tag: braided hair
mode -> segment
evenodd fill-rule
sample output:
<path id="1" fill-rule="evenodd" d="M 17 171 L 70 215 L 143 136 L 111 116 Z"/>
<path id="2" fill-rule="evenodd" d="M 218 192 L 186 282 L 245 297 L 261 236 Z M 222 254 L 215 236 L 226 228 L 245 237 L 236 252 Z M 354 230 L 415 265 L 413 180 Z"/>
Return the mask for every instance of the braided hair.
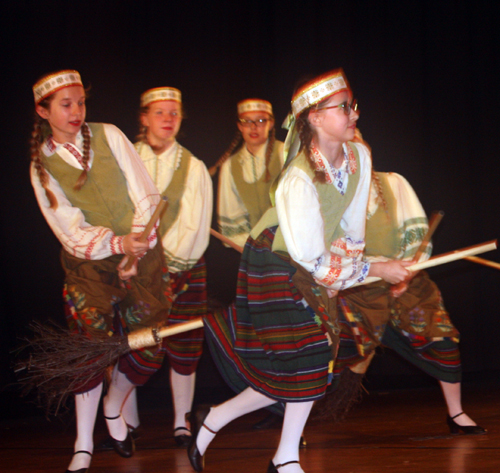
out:
<path id="1" fill-rule="evenodd" d="M 30 151 L 31 159 L 41 184 L 45 191 L 46 196 L 49 202 L 51 209 L 56 210 L 58 206 L 57 200 L 53 192 L 48 187 L 49 176 L 42 162 L 41 155 L 41 146 L 46 138 L 50 133 L 50 127 L 47 121 L 40 116 L 37 112 L 35 112 L 34 121 L 34 125 L 30 141 Z M 53 96 L 52 94 L 39 103 L 41 107 L 48 109 Z"/>
<path id="2" fill-rule="evenodd" d="M 45 191 L 46 196 L 49 202 L 51 209 L 56 210 L 58 206 L 57 200 L 53 192 L 48 188 L 49 176 L 42 162 L 42 156 L 41 147 L 45 140 L 51 133 L 51 127 L 47 120 L 43 118 L 35 111 L 34 118 L 34 125 L 30 141 L 30 155 L 41 184 Z M 81 163 L 83 170 L 74 186 L 74 190 L 80 190 L 87 180 L 88 164 L 90 156 L 90 130 L 87 123 L 83 123 L 81 128 L 83 139 L 83 154 Z M 38 103 L 38 105 L 48 110 L 54 95 L 54 93 Z"/>
<path id="3" fill-rule="evenodd" d="M 213 176 L 217 173 L 218 169 L 234 154 L 240 150 L 244 144 L 244 141 L 241 133 L 238 129 L 229 147 L 214 165 L 208 169 L 210 175 Z M 265 182 L 269 182 L 271 178 L 269 168 L 270 159 L 273 152 L 276 139 L 275 136 L 275 128 L 274 126 L 269 132 L 265 155 Z"/>
<path id="4" fill-rule="evenodd" d="M 377 194 L 377 202 L 381 203 L 386 213 L 388 212 L 388 208 L 387 203 L 384 197 L 382 186 L 379 178 L 374 168 L 372 166 L 372 174 L 371 178 Z"/>
<path id="5" fill-rule="evenodd" d="M 148 112 L 149 108 L 149 106 L 144 106 L 146 107 L 140 107 L 139 111 L 138 120 L 139 128 L 139 132 L 136 136 L 136 140 L 137 142 L 141 142 L 146 144 L 150 144 L 149 143 L 147 139 L 147 133 L 148 127 L 144 125 L 143 125 L 141 117 Z"/>
<path id="6" fill-rule="evenodd" d="M 87 179 L 88 167 L 88 163 L 90 155 L 90 130 L 87 123 L 83 123 L 81 128 L 83 139 L 83 151 L 82 164 L 83 170 L 78 179 L 74 187 L 75 190 L 80 190 L 85 183 Z"/>
<path id="7" fill-rule="evenodd" d="M 308 116 L 310 111 L 314 109 L 320 108 L 321 102 L 302 111 L 296 119 L 296 125 L 299 136 L 301 142 L 299 152 L 303 151 L 311 168 L 314 172 L 315 176 L 314 180 L 321 183 L 326 183 L 326 177 L 324 171 L 320 171 L 316 169 L 315 162 L 311 154 L 311 147 L 314 136 L 314 132 L 310 124 Z"/>

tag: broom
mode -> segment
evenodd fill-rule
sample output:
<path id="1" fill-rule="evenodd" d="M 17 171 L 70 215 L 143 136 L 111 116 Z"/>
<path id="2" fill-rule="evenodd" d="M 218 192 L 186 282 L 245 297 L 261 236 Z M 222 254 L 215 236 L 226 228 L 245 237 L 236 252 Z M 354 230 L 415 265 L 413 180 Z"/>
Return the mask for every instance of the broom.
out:
<path id="1" fill-rule="evenodd" d="M 90 382 L 100 376 L 118 357 L 136 347 L 138 343 L 142 346 L 151 346 L 158 343 L 156 337 L 154 343 L 145 342 L 144 333 L 153 334 L 153 329 L 149 328 L 139 331 L 135 336 L 141 342 L 133 342 L 131 348 L 123 337 L 91 337 L 84 333 L 75 333 L 59 328 L 55 325 L 46 326 L 38 322 L 33 322 L 31 326 L 34 336 L 31 340 L 25 340 L 25 344 L 17 350 L 18 353 L 27 348 L 32 350 L 28 360 L 16 362 L 15 373 L 24 372 L 20 381 L 24 388 L 24 394 L 37 387 L 39 400 L 43 398 L 49 409 L 56 402 L 56 412 L 67 395 L 81 386 Z M 168 204 L 167 197 L 162 197 L 158 205 L 146 226 L 139 240 L 145 242 L 153 230 L 156 223 Z M 130 269 L 137 257 L 129 257 L 125 268 Z M 179 287 L 183 286 L 181 279 Z"/>
<path id="2" fill-rule="evenodd" d="M 168 327 L 147 327 L 133 332 L 128 335 L 103 338 L 90 338 L 84 334 L 71 334 L 65 333 L 63 337 L 60 330 L 38 324 L 35 328 L 37 332 L 37 336 L 27 344 L 33 348 L 33 354 L 28 361 L 19 363 L 16 371 L 27 370 L 25 385 L 35 386 L 44 393 L 44 397 L 50 402 L 58 401 L 59 406 L 62 399 L 73 391 L 79 386 L 97 377 L 119 358 L 132 350 L 154 346 L 160 343 L 163 338 L 203 327 L 203 318 L 198 318 L 191 321 Z M 408 267 L 409 270 L 423 269 L 458 260 L 470 256 L 496 249 L 496 239 L 488 242 L 434 257 L 424 262 Z M 380 278 L 368 278 L 364 283 L 372 282 Z M 217 232 L 211 232 L 215 237 Z"/>

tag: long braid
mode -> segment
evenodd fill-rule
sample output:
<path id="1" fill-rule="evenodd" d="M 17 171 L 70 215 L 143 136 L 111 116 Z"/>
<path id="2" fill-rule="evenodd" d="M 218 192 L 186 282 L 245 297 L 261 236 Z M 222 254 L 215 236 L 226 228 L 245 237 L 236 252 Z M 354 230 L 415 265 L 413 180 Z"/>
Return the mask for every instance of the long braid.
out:
<path id="1" fill-rule="evenodd" d="M 35 112 L 34 125 L 30 141 L 30 148 L 31 160 L 34 166 L 41 184 L 45 191 L 46 196 L 49 202 L 51 209 L 56 210 L 58 206 L 57 200 L 53 192 L 48 188 L 49 176 L 42 162 L 41 155 L 41 146 L 43 143 L 46 135 L 48 134 L 46 121 Z M 39 104 L 43 106 L 48 105 L 48 100 L 46 104 L 42 103 L 43 101 Z"/>
<path id="2" fill-rule="evenodd" d="M 217 173 L 218 168 L 220 168 L 229 158 L 233 154 L 240 149 L 243 144 L 243 138 L 241 132 L 238 130 L 229 147 L 226 151 L 216 163 L 208 170 L 210 175 L 213 176 Z"/>
<path id="3" fill-rule="evenodd" d="M 83 138 L 83 152 L 82 163 L 83 170 L 78 179 L 73 189 L 79 191 L 83 186 L 87 180 L 87 176 L 88 162 L 90 158 L 90 130 L 86 122 L 82 124 L 81 130 Z"/>
<path id="4" fill-rule="evenodd" d="M 388 212 L 388 208 L 387 203 L 384 197 L 382 186 L 381 182 L 378 176 L 373 167 L 372 168 L 372 181 L 375 187 L 375 188 L 377 195 L 377 201 L 382 204 L 383 207 L 386 213 Z"/>
<path id="5" fill-rule="evenodd" d="M 141 142 L 145 144 L 149 144 L 147 138 L 147 127 L 141 124 L 140 127 L 139 132 L 136 137 L 136 141 L 139 142 Z"/>
<path id="6" fill-rule="evenodd" d="M 140 107 L 138 119 L 139 125 L 139 132 L 136 136 L 136 140 L 137 142 L 141 142 L 145 144 L 149 144 L 147 138 L 147 133 L 148 127 L 144 126 L 142 122 L 142 116 L 146 114 L 147 114 L 148 110 L 149 110 L 149 106 L 144 106 L 146 107 Z"/>
<path id="7" fill-rule="evenodd" d="M 308 163 L 315 174 L 315 180 L 321 183 L 325 183 L 326 180 L 324 172 L 316 170 L 315 163 L 311 156 L 311 152 L 310 150 L 312 142 L 314 136 L 313 131 L 309 123 L 308 118 L 310 108 L 308 108 L 297 117 L 296 125 L 301 143 L 299 152 L 303 151 L 307 158 Z"/>
<path id="8" fill-rule="evenodd" d="M 275 140 L 275 129 L 273 125 L 273 127 L 269 133 L 267 147 L 266 146 L 265 163 L 266 169 L 265 178 L 265 182 L 269 182 L 271 178 L 269 167 L 271 156 L 274 148 Z"/>

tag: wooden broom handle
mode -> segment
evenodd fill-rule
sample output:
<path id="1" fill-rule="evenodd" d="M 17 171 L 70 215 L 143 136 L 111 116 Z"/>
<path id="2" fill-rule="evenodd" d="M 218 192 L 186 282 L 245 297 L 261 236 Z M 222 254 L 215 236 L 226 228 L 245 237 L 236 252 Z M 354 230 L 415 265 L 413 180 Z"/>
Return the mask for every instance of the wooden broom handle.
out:
<path id="1" fill-rule="evenodd" d="M 439 255 L 433 257 L 425 261 L 413 264 L 413 265 L 406 267 L 407 270 L 416 271 L 433 267 L 443 264 L 451 262 L 471 256 L 493 250 L 497 248 L 497 240 L 492 240 L 487 242 L 475 245 Z M 368 284 L 382 279 L 378 277 L 368 277 L 361 283 L 356 285 Z"/>
<path id="2" fill-rule="evenodd" d="M 160 201 L 140 237 L 139 237 L 138 241 L 142 242 L 146 242 L 152 231 L 157 221 L 161 216 L 161 215 L 164 210 L 168 205 L 168 199 L 166 196 L 162 196 Z M 129 270 L 133 265 L 137 259 L 137 257 L 130 256 L 125 266 L 124 270 Z"/>
<path id="3" fill-rule="evenodd" d="M 243 253 L 243 248 L 235 243 L 231 240 L 213 229 L 210 229 L 210 233 L 224 243 L 225 243 L 240 253 Z"/>
<path id="4" fill-rule="evenodd" d="M 428 244 L 432 237 L 437 227 L 441 221 L 444 215 L 444 211 L 434 211 L 429 221 L 428 230 L 421 243 L 413 259 L 416 263 L 419 261 Z"/>
<path id="5" fill-rule="evenodd" d="M 190 321 L 176 324 L 159 329 L 157 333 L 158 336 L 163 339 L 163 338 L 185 332 L 203 327 L 203 320 L 202 316 L 197 318 Z"/>
<path id="6" fill-rule="evenodd" d="M 487 266 L 492 268 L 499 269 L 500 271 L 500 263 L 485 259 L 474 256 L 468 256 L 464 258 L 469 261 L 470 261 Z"/>
<path id="7" fill-rule="evenodd" d="M 127 342 L 130 350 L 137 350 L 143 348 L 155 346 L 161 343 L 163 338 L 203 327 L 203 321 L 202 317 L 200 317 L 190 321 L 176 324 L 160 328 L 146 327 L 131 332 L 127 337 Z"/>
<path id="8" fill-rule="evenodd" d="M 418 262 L 426 249 L 436 229 L 444 215 L 444 211 L 434 211 L 429 221 L 428 229 L 422 241 L 413 258 L 413 262 Z M 390 289 L 392 293 L 396 293 L 406 287 L 408 281 L 404 280 L 399 283 L 392 285 Z"/>
<path id="9" fill-rule="evenodd" d="M 132 349 L 135 349 L 147 346 L 152 346 L 159 343 L 159 339 L 200 328 L 203 327 L 203 318 L 199 317 L 190 321 L 161 328 L 153 334 L 151 329 L 143 329 L 147 334 L 143 339 L 135 343 L 131 340 L 133 335 L 139 334 L 139 331 L 133 332 L 129 335 L 129 344 Z M 497 240 L 491 240 L 491 241 L 454 251 L 436 256 L 426 261 L 414 264 L 406 269 L 414 271 L 436 266 L 481 253 L 493 250 L 497 248 Z M 380 280 L 382 278 L 374 277 L 368 277 L 362 284 L 366 284 Z"/>

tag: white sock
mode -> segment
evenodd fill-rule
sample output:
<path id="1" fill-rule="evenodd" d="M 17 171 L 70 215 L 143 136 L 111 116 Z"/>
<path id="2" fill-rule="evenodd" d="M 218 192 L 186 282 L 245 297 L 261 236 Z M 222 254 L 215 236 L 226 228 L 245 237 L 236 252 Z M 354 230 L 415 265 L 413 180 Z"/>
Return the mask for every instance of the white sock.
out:
<path id="1" fill-rule="evenodd" d="M 74 452 L 81 450 L 93 453 L 93 433 L 96 416 L 102 391 L 102 383 L 92 390 L 82 394 L 75 395 L 75 407 L 76 415 L 77 435 L 74 447 Z M 91 456 L 86 454 L 81 453 L 73 456 L 68 468 L 73 471 L 83 468 L 88 468 L 91 462 Z"/>
<path id="2" fill-rule="evenodd" d="M 246 414 L 262 408 L 267 407 L 275 403 L 276 401 L 256 391 L 249 387 L 234 397 L 222 404 L 211 409 L 210 413 L 205 420 L 205 425 L 216 433 L 234 419 Z M 215 436 L 205 428 L 201 428 L 196 441 L 200 454 L 203 456 L 208 446 Z"/>
<path id="3" fill-rule="evenodd" d="M 180 427 L 191 428 L 186 421 L 186 414 L 191 411 L 194 394 L 195 384 L 195 373 L 188 375 L 182 375 L 176 372 L 171 367 L 170 372 L 170 380 L 174 410 L 174 429 Z M 180 430 L 174 434 L 177 435 L 188 435 L 189 433 L 185 430 Z"/>
<path id="4" fill-rule="evenodd" d="M 287 403 L 286 406 L 280 442 L 276 453 L 273 459 L 274 466 L 295 460 L 299 461 L 299 444 L 301 436 L 313 405 L 312 401 L 308 402 L 301 402 Z M 298 463 L 292 463 L 279 469 L 279 473 L 303 473 L 302 469 Z"/>
<path id="5" fill-rule="evenodd" d="M 110 435 L 115 439 L 121 441 L 125 440 L 128 434 L 128 428 L 124 419 L 121 415 L 121 409 L 127 397 L 135 386 L 129 381 L 123 373 L 119 372 L 116 365 L 113 373 L 111 382 L 107 394 L 103 400 L 103 408 L 107 426 Z"/>

